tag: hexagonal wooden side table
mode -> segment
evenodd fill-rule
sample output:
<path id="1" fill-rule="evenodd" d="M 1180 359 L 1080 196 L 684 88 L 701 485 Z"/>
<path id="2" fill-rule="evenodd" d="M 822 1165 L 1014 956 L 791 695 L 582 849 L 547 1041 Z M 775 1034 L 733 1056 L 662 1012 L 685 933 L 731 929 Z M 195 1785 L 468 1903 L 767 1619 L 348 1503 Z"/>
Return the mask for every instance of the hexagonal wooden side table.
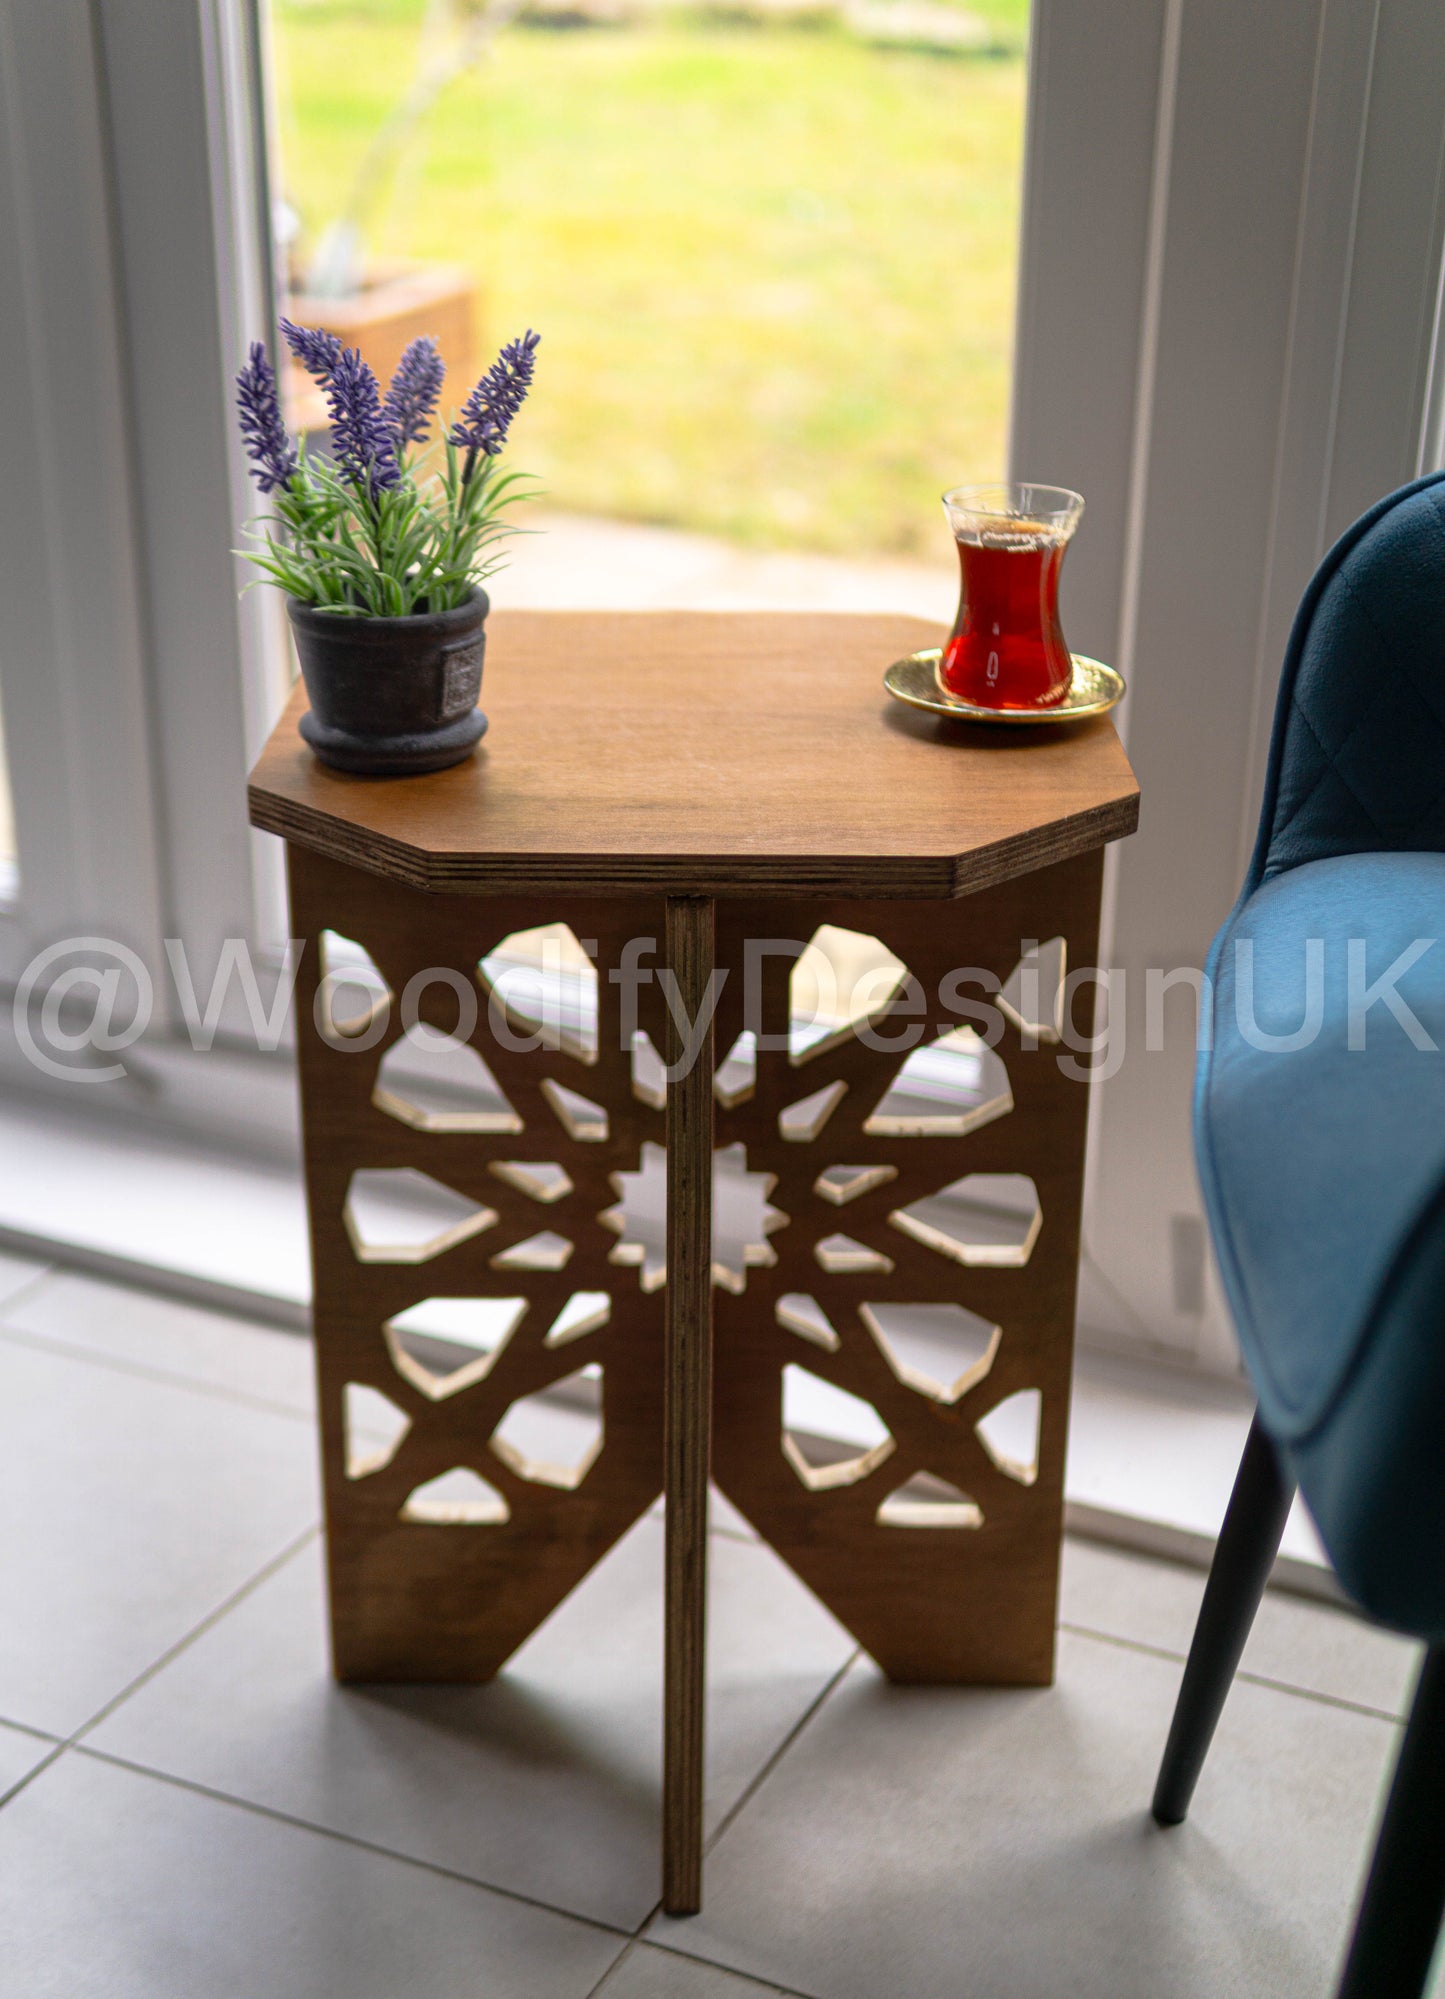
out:
<path id="1" fill-rule="evenodd" d="M 428 778 L 368 782 L 322 769 L 296 736 L 299 690 L 252 776 L 251 818 L 289 845 L 295 934 L 306 941 L 298 999 L 335 1668 L 342 1679 L 487 1679 L 665 1488 L 664 1902 L 675 1913 L 700 1906 L 707 1490 L 711 1460 L 720 1487 L 894 1679 L 1042 1683 L 1051 1677 L 1087 1091 L 1064 1073 L 1057 1044 L 1063 971 L 1094 964 L 1103 845 L 1135 827 L 1138 792 L 1113 728 L 973 731 L 892 706 L 880 686 L 887 662 L 938 636 L 911 619 L 838 615 L 498 613 L 492 617 L 484 698 L 493 726 L 473 761 Z M 594 1398 L 597 1437 L 559 1460 L 536 1396 L 566 1381 Z M 863 951 L 865 1002 L 799 1005 L 797 980 Z M 628 1204 L 665 1149 L 666 1233 L 645 1241 Z M 549 990 L 518 968 L 517 936 L 565 943 Z M 443 1035 L 475 1076 L 442 1073 Z"/>

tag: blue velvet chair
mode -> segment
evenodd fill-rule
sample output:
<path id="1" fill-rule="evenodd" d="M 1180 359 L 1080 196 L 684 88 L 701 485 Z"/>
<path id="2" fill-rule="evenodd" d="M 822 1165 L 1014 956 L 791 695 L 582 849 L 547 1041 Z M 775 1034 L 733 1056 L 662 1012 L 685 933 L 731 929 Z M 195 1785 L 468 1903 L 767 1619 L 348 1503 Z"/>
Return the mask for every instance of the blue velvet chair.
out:
<path id="1" fill-rule="evenodd" d="M 1344 1589 L 1374 1619 L 1430 1641 L 1343 1975 L 1341 1999 L 1418 1999 L 1425 1985 L 1445 1903 L 1445 1051 L 1445 681 L 1445 474 L 1392 493 L 1358 521 L 1327 555 L 1302 600 L 1284 661 L 1262 817 L 1249 876 L 1209 955 L 1213 1040 L 1198 1064 L 1194 1135 L 1209 1224 L 1258 1406 L 1201 1609 L 1152 1809 L 1161 1825 L 1182 1821 L 1299 1487 Z"/>

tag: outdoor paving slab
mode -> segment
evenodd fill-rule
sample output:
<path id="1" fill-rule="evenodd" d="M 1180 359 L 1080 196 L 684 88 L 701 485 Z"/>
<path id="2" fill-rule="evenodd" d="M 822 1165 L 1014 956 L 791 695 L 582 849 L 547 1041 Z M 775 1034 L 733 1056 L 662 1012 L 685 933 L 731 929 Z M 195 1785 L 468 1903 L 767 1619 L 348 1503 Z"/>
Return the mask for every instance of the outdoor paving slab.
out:
<path id="1" fill-rule="evenodd" d="M 328 1676 L 319 1549 L 309 1549 L 281 1569 L 111 1714 L 89 1741 L 121 1758 L 631 1930 L 657 1902 L 659 1871 L 663 1532 L 645 1517 L 488 1686 L 335 1686 Z M 851 1641 L 768 1549 L 717 1535 L 712 1539 L 707 1823 L 716 1826 L 852 1654 Z"/>
<path id="2" fill-rule="evenodd" d="M 314 1352 L 309 1338 L 81 1274 L 54 1272 L 8 1306 L 0 1280 L 0 1326 L 52 1341 L 63 1348 L 151 1369 L 210 1388 L 244 1395 L 307 1415 L 314 1411 Z"/>
<path id="3" fill-rule="evenodd" d="M 308 1425 L 234 1401 L 16 1342 L 0 1340 L 0 1575 L 5 1631 L 0 1653 L 0 1718 L 65 1737 L 87 1721 L 313 1524 L 319 1513 L 314 1442 Z"/>
<path id="4" fill-rule="evenodd" d="M 1371 1625 L 1351 1612 L 1271 1589 L 1262 1601 L 1242 1662 L 1243 1670 L 1294 1688 L 1400 1715 L 1407 1711 L 1423 1648 L 1416 1642 Z M 1064 1624 L 1186 1656 L 1205 1587 L 1205 1572 L 1071 1538 L 1064 1543 L 1060 1614 Z"/>
<path id="5" fill-rule="evenodd" d="M 672 1947 L 825 1999 L 1160 1999 L 1288 1999 L 1330 1990 L 1398 1729 L 1393 1722 L 1245 1682 L 1235 1688 L 1187 1825 L 1165 1833 L 1145 1813 L 1178 1679 L 1172 1662 L 1094 1638 L 1065 1635 L 1052 1690 L 892 1689 L 870 1665 L 857 1664 L 726 1831 L 708 1860 L 704 1912 L 689 1921 L 658 1919 L 648 1933 Z"/>
<path id="6" fill-rule="evenodd" d="M 335 1999 L 586 1999 L 624 1943 L 604 1931 L 71 1750 L 0 1812 L 0 1932 L 4 1937 L 4 1989 L 30 1999 Z"/>

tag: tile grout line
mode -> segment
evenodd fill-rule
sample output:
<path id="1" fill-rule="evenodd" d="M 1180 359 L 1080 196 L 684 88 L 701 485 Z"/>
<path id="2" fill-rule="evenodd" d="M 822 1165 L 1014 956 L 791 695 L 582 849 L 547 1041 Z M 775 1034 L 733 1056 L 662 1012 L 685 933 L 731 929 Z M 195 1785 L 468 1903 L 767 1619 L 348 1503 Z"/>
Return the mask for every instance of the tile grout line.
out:
<path id="1" fill-rule="evenodd" d="M 705 1843 L 704 1857 L 710 1856 L 741 1813 L 782 1760 L 801 1734 L 863 1654 L 861 1645 L 853 1650 L 810 1703 L 732 1806 L 723 1816 Z"/>
<path id="2" fill-rule="evenodd" d="M 315 1425 L 315 1412 L 213 1384 L 182 1374 L 77 1345 L 55 1336 L 34 1334 L 6 1324 L 0 1307 L 0 1342 L 16 1345 L 30 1351 L 60 1355 L 116 1373 L 193 1392 L 214 1400 L 247 1407 L 260 1412 L 284 1417 L 292 1421 Z"/>
<path id="3" fill-rule="evenodd" d="M 704 1844 L 704 1858 L 710 1855 L 741 1812 L 851 1668 L 863 1654 L 862 1647 L 855 1647 L 810 1703 L 720 1821 Z M 649 1941 L 643 1934 L 663 1911 L 660 1900 L 655 1902 L 636 1927 L 632 1940 L 636 1942 Z M 810 1999 L 810 1995 L 799 1995 L 797 1999 Z M 675 1952 L 672 1954 L 687 1956 L 691 1954 Z"/>
<path id="4" fill-rule="evenodd" d="M 55 1745 L 52 1752 L 0 1797 L 1 1809 L 70 1749 L 93 1756 L 96 1752 L 82 1748 L 82 1738 L 238 1605 L 312 1541 L 320 1532 L 319 1523 L 313 1522 L 146 1667 L 65 1738 L 53 1736 L 20 1723 L 5 1723 L 27 1733 L 38 1734 Z"/>
<path id="5" fill-rule="evenodd" d="M 65 1752 L 68 1745 L 64 1742 L 55 1741 L 49 1753 L 0 1795 L 0 1810 L 4 1807 L 47 1769 L 51 1768 Z"/>
<path id="6" fill-rule="evenodd" d="M 48 1746 L 64 1747 L 67 1738 L 29 1723 L 22 1722 L 6 1714 L 0 1714 L 0 1728 L 31 1736 Z"/>
<path id="7" fill-rule="evenodd" d="M 1249 1684 L 1343 1711 L 1383 1721 L 1396 1729 L 1401 1729 L 1405 1726 L 1406 1716 L 1341 1696 L 1305 1688 L 1242 1668 L 1235 1677 Z"/>
<path id="8" fill-rule="evenodd" d="M 660 1951 L 689 1964 L 721 1972 L 732 1978 L 754 1987 L 760 1992 L 781 1995 L 781 1999 L 820 1999 L 820 1995 L 806 1992 L 799 1988 L 786 1987 L 752 1974 L 740 1971 L 734 1966 L 690 1952 L 683 1951 L 674 1946 L 651 1939 L 639 1940 L 641 1947 Z"/>
<path id="9" fill-rule="evenodd" d="M 279 1551 L 122 1688 L 65 1739 L 63 1747 L 79 1747 L 83 1739 L 131 1697 L 297 1556 L 320 1535 L 320 1524 L 314 1521 Z"/>
<path id="10" fill-rule="evenodd" d="M 599 1979 L 586 1995 L 586 1999 L 599 1999 L 614 1976 L 632 1956 L 638 1947 L 638 1938 L 630 1937 L 618 1955 L 604 1971 Z"/>
<path id="11" fill-rule="evenodd" d="M 1398 1728 L 1404 1725 L 1405 1716 L 1367 1703 L 1304 1687 L 1242 1668 L 1235 1673 L 1236 1680 L 1307 1701 L 1386 1722 Z M 1061 1620 L 1058 1630 L 1184 1667 L 1187 1654 L 1140 1640 L 1127 1638 L 1086 1625 Z"/>
<path id="12" fill-rule="evenodd" d="M 274 1822 L 381 1857 L 401 1864 L 581 1925 L 630 1945 L 635 1937 L 612 1924 L 507 1886 L 419 1857 L 335 1827 L 327 1826 L 181 1776 L 81 1743 L 61 1745 L 76 1754 Z"/>

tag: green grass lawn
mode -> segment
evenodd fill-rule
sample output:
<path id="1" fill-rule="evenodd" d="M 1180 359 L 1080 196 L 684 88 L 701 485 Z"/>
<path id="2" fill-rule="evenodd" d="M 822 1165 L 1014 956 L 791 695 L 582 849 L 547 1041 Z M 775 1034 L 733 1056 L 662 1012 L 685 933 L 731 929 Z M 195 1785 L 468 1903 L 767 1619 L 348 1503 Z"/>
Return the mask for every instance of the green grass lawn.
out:
<path id="1" fill-rule="evenodd" d="M 377 253 L 464 262 L 479 274 L 490 346 L 532 324 L 543 334 L 534 398 L 516 426 L 510 461 L 537 473 L 556 506 L 710 531 L 755 545 L 939 555 L 948 547 L 936 497 L 946 485 L 1003 471 L 1025 83 L 1022 55 L 963 57 L 870 49 L 834 25 L 752 27 L 698 16 L 623 28 L 561 31 L 516 26 L 438 105 L 372 246 Z M 419 0 L 276 0 L 285 193 L 314 233 L 338 208 L 368 135 L 410 76 Z M 990 0 L 975 10 L 1017 44 L 1027 0 Z"/>

